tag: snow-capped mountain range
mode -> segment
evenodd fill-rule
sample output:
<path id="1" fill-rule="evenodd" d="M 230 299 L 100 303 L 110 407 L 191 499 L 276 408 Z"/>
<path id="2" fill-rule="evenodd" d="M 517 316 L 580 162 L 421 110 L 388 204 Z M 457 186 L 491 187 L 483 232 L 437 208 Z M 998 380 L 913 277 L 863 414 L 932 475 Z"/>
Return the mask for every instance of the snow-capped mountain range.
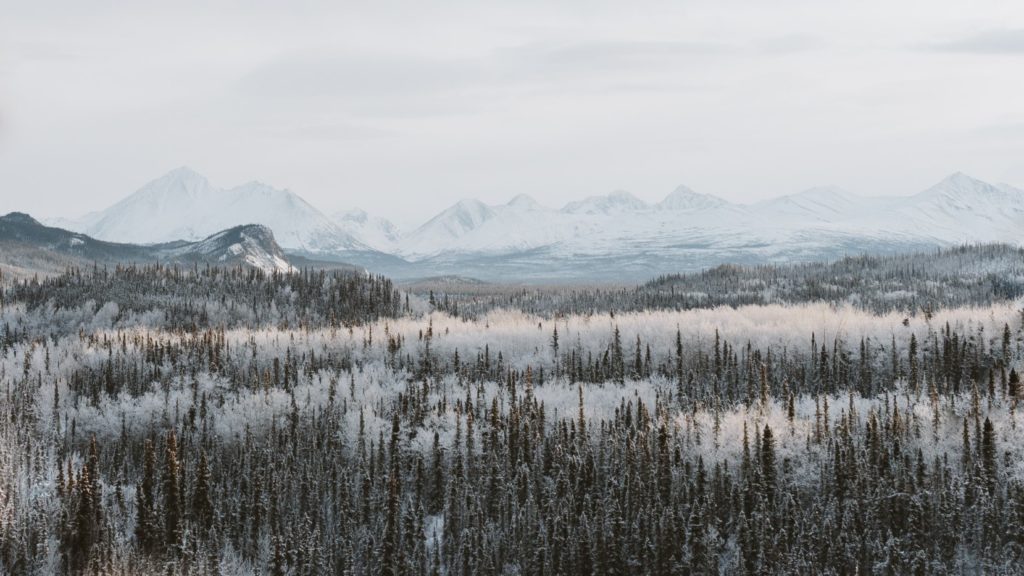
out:
<path id="1" fill-rule="evenodd" d="M 328 217 L 293 193 L 255 182 L 227 190 L 213 188 L 204 177 L 184 167 L 161 177 L 110 208 L 61 225 L 105 240 L 151 244 L 178 239 L 195 240 L 237 224 L 259 223 L 270 228 L 285 251 L 346 261 L 401 278 L 453 274 L 496 280 L 521 279 L 628 279 L 698 269 L 724 262 L 754 263 L 829 258 L 861 252 L 890 252 L 934 246 L 989 242 L 1024 243 L 1024 191 L 1008 185 L 987 183 L 957 172 L 926 190 L 908 196 L 864 197 L 833 187 L 823 187 L 749 204 L 738 204 L 680 186 L 661 201 L 651 205 L 622 190 L 571 202 L 560 208 L 548 208 L 524 193 L 504 204 L 492 205 L 473 199 L 459 201 L 406 233 L 387 220 L 356 209 Z"/>
<path id="2" fill-rule="evenodd" d="M 766 254 L 795 250 L 826 250 L 831 246 L 855 249 L 857 237 L 872 245 L 890 239 L 895 243 L 946 245 L 979 242 L 1006 242 L 1019 245 L 1024 238 L 1024 192 L 1007 185 L 992 185 L 957 172 L 924 192 L 904 197 L 861 197 L 834 187 L 824 187 L 750 204 L 736 204 L 680 186 L 658 204 L 648 204 L 623 191 L 567 204 L 559 210 L 545 208 L 521 196 L 506 205 L 492 206 L 469 200 L 457 203 L 406 236 L 400 242 L 398 253 L 412 259 L 455 253 L 497 253 L 553 247 L 577 255 L 607 255 L 626 249 L 635 253 L 748 248 Z"/>

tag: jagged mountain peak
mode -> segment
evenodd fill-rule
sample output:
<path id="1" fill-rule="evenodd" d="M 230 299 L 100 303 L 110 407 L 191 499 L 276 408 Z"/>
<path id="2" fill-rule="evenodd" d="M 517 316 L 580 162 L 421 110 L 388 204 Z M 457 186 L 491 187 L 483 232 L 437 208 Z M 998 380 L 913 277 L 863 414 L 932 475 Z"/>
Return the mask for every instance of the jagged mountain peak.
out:
<path id="1" fill-rule="evenodd" d="M 246 224 L 233 227 L 210 236 L 209 239 L 215 238 L 226 239 L 235 238 L 240 239 L 246 237 L 268 245 L 277 244 L 272 230 L 267 226 L 260 224 Z"/>
<path id="2" fill-rule="evenodd" d="M 971 185 L 986 184 L 986 183 L 967 174 L 961 171 L 955 171 L 944 178 L 940 183 L 946 183 L 960 185 Z"/>
<path id="3" fill-rule="evenodd" d="M 494 208 L 476 199 L 462 199 L 444 210 L 413 231 L 409 235 L 402 239 L 409 252 L 422 253 L 427 253 L 440 250 L 480 227 L 485 223 L 494 219 L 498 213 Z"/>
<path id="4" fill-rule="evenodd" d="M 154 182 L 206 182 L 207 178 L 202 174 L 190 167 L 183 165 L 170 170 L 160 177 L 152 181 Z"/>
<path id="5" fill-rule="evenodd" d="M 0 221 L 13 224 L 22 224 L 42 226 L 41 223 L 27 213 L 19 212 L 11 212 L 3 216 L 0 216 Z"/>
<path id="6" fill-rule="evenodd" d="M 728 202 L 718 197 L 709 194 L 699 193 L 684 185 L 680 185 L 657 204 L 658 208 L 666 210 L 699 210 L 716 208 L 728 205 Z"/>
<path id="7" fill-rule="evenodd" d="M 955 172 L 922 192 L 919 196 L 933 196 L 940 195 L 950 198 L 970 199 L 975 197 L 996 196 L 1003 196 L 1007 191 L 1003 188 L 980 180 L 961 172 Z"/>
<path id="8" fill-rule="evenodd" d="M 462 199 L 441 213 L 429 222 L 442 222 L 448 225 L 466 230 L 472 229 L 495 215 L 493 208 L 476 199 Z"/>
<path id="9" fill-rule="evenodd" d="M 540 210 L 544 208 L 531 196 L 524 193 L 522 193 L 517 195 L 507 202 L 505 206 L 522 210 Z"/>
<path id="10" fill-rule="evenodd" d="M 194 179 L 206 179 L 203 175 L 197 171 L 186 165 L 182 165 L 168 171 L 162 178 Z"/>
<path id="11" fill-rule="evenodd" d="M 205 194 L 214 190 L 205 176 L 186 166 L 181 166 L 170 171 L 160 177 L 145 184 L 136 195 L 173 194 L 179 194 L 193 197 Z"/>
<path id="12" fill-rule="evenodd" d="M 178 240 L 195 241 L 204 239 L 210 234 L 242 224 L 257 223 L 268 226 L 274 233 L 278 242 L 286 248 L 314 253 L 362 250 L 366 247 L 299 196 L 287 189 L 279 189 L 259 181 L 253 181 L 228 189 L 214 188 L 205 177 L 186 167 L 173 170 L 148 183 L 131 195 L 103 211 L 96 218 L 85 221 L 75 228 L 96 238 L 110 241 L 152 244 Z"/>
<path id="13" fill-rule="evenodd" d="M 259 224 L 245 224 L 215 233 L 200 241 L 165 250 L 163 256 L 187 259 L 199 259 L 218 264 L 232 264 L 243 263 L 262 270 L 285 272 L 295 270 L 287 261 L 281 248 L 276 241 L 273 232 L 269 227 Z"/>

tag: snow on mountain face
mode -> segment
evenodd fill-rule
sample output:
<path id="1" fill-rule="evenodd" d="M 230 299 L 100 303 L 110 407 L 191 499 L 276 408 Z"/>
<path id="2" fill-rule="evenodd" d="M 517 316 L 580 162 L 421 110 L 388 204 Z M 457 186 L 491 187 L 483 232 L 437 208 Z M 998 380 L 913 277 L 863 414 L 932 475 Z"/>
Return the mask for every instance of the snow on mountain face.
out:
<path id="1" fill-rule="evenodd" d="M 879 224 L 901 230 L 913 231 L 922 237 L 931 238 L 948 243 L 983 242 L 1006 242 L 1021 245 L 1021 230 L 1024 225 L 1024 193 L 1009 186 L 995 186 L 958 172 L 924 191 L 896 202 L 891 212 L 878 215 Z"/>
<path id="2" fill-rule="evenodd" d="M 263 224 L 271 228 L 280 245 L 285 248 L 306 250 L 315 253 L 325 253 L 364 248 L 361 243 L 341 229 L 327 217 L 294 193 L 286 190 L 278 190 L 259 182 L 252 182 L 227 191 L 225 210 L 234 222 Z M 224 220 L 218 218 L 206 228 L 222 229 Z"/>
<path id="3" fill-rule="evenodd" d="M 450 207 L 401 239 L 397 247 L 398 253 L 413 259 L 445 253 L 501 253 L 534 249 L 564 239 L 566 233 L 572 233 L 572 223 L 578 218 L 544 207 L 526 195 L 519 195 L 504 205 L 490 206 L 475 200 L 463 200 Z"/>
<path id="4" fill-rule="evenodd" d="M 441 225 L 455 237 L 477 227 L 494 216 L 495 212 L 488 206 L 477 200 L 462 200 L 450 209 L 443 212 L 437 217 L 433 221 Z"/>
<path id="5" fill-rule="evenodd" d="M 332 219 L 336 225 L 363 244 L 378 251 L 390 253 L 394 251 L 397 244 L 401 237 L 401 231 L 390 221 L 384 218 L 372 216 L 360 209 L 354 209 L 348 211 L 335 214 Z"/>
<path id="6" fill-rule="evenodd" d="M 729 205 L 728 202 L 720 198 L 707 194 L 698 193 L 685 186 L 679 186 L 663 200 L 655 206 L 660 209 L 665 210 L 704 210 L 718 208 Z"/>
<path id="7" fill-rule="evenodd" d="M 197 240 L 224 229 L 243 224 L 262 224 L 272 229 L 281 247 L 318 253 L 365 249 L 363 245 L 294 193 L 286 190 L 279 190 L 258 182 L 253 182 L 227 190 L 216 189 L 202 176 L 187 168 L 179 168 L 148 184 L 132 195 L 103 211 L 93 222 L 85 224 L 80 231 L 104 240 L 139 243 L 157 243 L 178 240 Z"/>
<path id="8" fill-rule="evenodd" d="M 429 254 L 449 248 L 452 244 L 478 228 L 497 214 L 495 209 L 477 200 L 462 200 L 442 212 L 415 230 L 403 239 L 402 245 L 405 252 L 412 254 Z"/>
<path id="9" fill-rule="evenodd" d="M 537 211 L 544 210 L 546 209 L 533 198 L 526 194 L 519 194 L 510 200 L 506 205 L 507 207 L 519 210 L 530 211 Z"/>
<path id="10" fill-rule="evenodd" d="M 217 233 L 197 242 L 162 249 L 158 252 L 166 258 L 183 258 L 200 259 L 226 265 L 241 263 L 269 272 L 292 272 L 296 269 L 287 261 L 279 246 L 271 229 L 262 225 L 246 225 L 236 227 Z"/>
<path id="11" fill-rule="evenodd" d="M 834 187 L 823 187 L 748 205 L 738 205 L 681 187 L 653 207 L 625 193 L 596 196 L 568 204 L 561 210 L 546 209 L 521 196 L 506 204 L 495 206 L 464 202 L 450 208 L 398 243 L 399 253 L 413 262 L 441 256 L 454 262 L 471 257 L 517 257 L 543 250 L 536 265 L 543 266 L 543 260 L 571 262 L 576 258 L 628 257 L 659 258 L 683 268 L 698 255 L 705 261 L 742 255 L 748 258 L 788 257 L 795 254 L 807 257 L 829 257 L 870 249 L 883 251 L 886 246 L 927 246 L 999 241 L 1019 244 L 1024 224 L 1024 193 L 1009 186 L 992 186 L 957 173 L 914 197 L 862 197 Z"/>
<path id="12" fill-rule="evenodd" d="M 1020 204 L 1021 198 L 1019 191 L 1007 186 L 996 186 L 970 177 L 962 173 L 957 172 L 928 189 L 918 194 L 913 198 L 929 202 L 934 206 L 942 205 L 951 210 L 957 210 L 975 212 L 995 206 L 1004 206 L 1008 204 Z"/>
<path id="13" fill-rule="evenodd" d="M 259 223 L 270 227 L 284 248 L 354 258 L 369 249 L 401 257 L 394 266 L 445 267 L 458 274 L 461 266 L 477 266 L 496 275 L 519 274 L 516 262 L 528 262 L 532 271 L 548 269 L 566 279 L 588 266 L 602 267 L 609 278 L 645 270 L 651 273 L 673 272 L 721 262 L 829 258 L 859 252 L 995 241 L 1020 244 L 1024 225 L 1024 192 L 1007 185 L 991 185 L 958 172 L 917 195 L 869 199 L 829 186 L 750 204 L 736 204 L 680 186 L 658 204 L 650 205 L 625 192 L 594 196 L 552 210 L 524 194 L 496 206 L 469 199 L 456 203 L 405 235 L 387 221 L 356 210 L 327 218 L 295 194 L 255 182 L 227 190 L 214 189 L 201 175 L 179 168 L 108 209 L 80 221 L 77 230 L 107 239 L 152 243 L 180 239 L 197 239 L 240 223 Z"/>
<path id="14" fill-rule="evenodd" d="M 616 191 L 604 196 L 592 196 L 580 201 L 570 202 L 561 211 L 572 214 L 607 214 L 648 209 L 648 205 L 628 192 L 622 191 Z"/>
<path id="15" fill-rule="evenodd" d="M 203 214 L 194 214 L 197 208 L 214 197 L 216 191 L 204 177 L 182 166 L 149 183 L 135 193 L 96 215 L 92 222 L 79 231 L 102 240 L 138 243 L 153 243 L 183 239 L 188 240 L 198 239 L 216 231 L 211 229 L 205 233 L 198 231 L 194 228 Z"/>
<path id="16" fill-rule="evenodd" d="M 789 219 L 806 222 L 835 222 L 854 217 L 866 211 L 868 212 L 880 209 L 889 203 L 889 199 L 867 198 L 858 196 L 837 187 L 816 187 L 801 192 L 756 203 L 751 207 L 754 211 L 766 218 L 777 219 Z"/>
<path id="17" fill-rule="evenodd" d="M 1000 183 L 995 185 L 998 189 L 1008 194 L 1024 194 L 1024 190 L 1022 190 L 1011 185 L 1004 183 Z"/>
<path id="18" fill-rule="evenodd" d="M 649 205 L 625 192 L 615 192 L 570 203 L 560 210 L 547 209 L 528 196 L 520 195 L 503 205 L 490 206 L 474 201 L 463 201 L 449 208 L 403 239 L 398 248 L 401 255 L 414 260 L 442 254 L 505 254 L 558 246 L 567 251 L 595 252 L 605 250 L 618 250 L 642 241 L 663 242 L 672 229 L 692 227 L 694 223 L 688 223 L 678 215 L 701 207 L 711 212 L 731 205 L 714 197 L 693 193 L 684 198 L 685 191 L 680 190 L 672 199 L 677 201 L 672 209 Z M 716 221 L 715 217 L 709 215 L 700 221 L 705 224 Z M 727 215 L 723 210 L 717 220 L 724 220 Z"/>

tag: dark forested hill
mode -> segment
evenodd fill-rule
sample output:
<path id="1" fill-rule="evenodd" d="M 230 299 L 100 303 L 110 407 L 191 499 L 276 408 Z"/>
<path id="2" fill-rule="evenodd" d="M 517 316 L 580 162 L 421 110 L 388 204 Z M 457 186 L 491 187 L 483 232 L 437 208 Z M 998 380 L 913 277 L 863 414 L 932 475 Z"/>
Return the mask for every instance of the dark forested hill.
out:
<path id="1" fill-rule="evenodd" d="M 401 315 L 408 307 L 388 279 L 359 272 L 310 270 L 287 273 L 238 266 L 231 268 L 203 266 L 182 267 L 155 265 L 74 268 L 47 278 L 15 281 L 0 291 L 0 303 L 23 304 L 29 311 L 50 310 L 50 333 L 60 333 L 63 328 L 78 330 L 74 325 L 64 326 L 60 320 L 62 312 L 74 311 L 90 315 L 101 306 L 111 310 L 110 328 L 140 325 L 173 329 L 221 328 L 279 326 L 337 327 Z"/>
<path id="2" fill-rule="evenodd" d="M 909 314 L 927 313 L 943 307 L 981 305 L 1012 300 L 1024 296 L 1024 249 L 999 244 L 962 247 L 896 255 L 850 257 L 831 262 L 752 266 L 722 265 L 702 272 L 663 276 L 634 287 L 606 286 L 511 287 L 482 283 L 422 282 L 410 286 L 411 290 L 433 300 L 436 308 L 472 317 L 494 308 L 510 308 L 543 315 L 648 310 L 679 310 L 728 306 L 822 302 L 850 305 L 873 312 L 903 311 Z"/>
<path id="3" fill-rule="evenodd" d="M 0 265 L 23 276 L 36 272 L 53 273 L 73 265 L 82 266 L 94 263 L 142 263 L 153 262 L 190 264 L 199 263 L 226 266 L 240 265 L 270 271 L 287 271 L 292 268 L 269 228 L 259 225 L 243 225 L 219 232 L 199 241 L 191 242 L 182 241 L 152 245 L 125 244 L 102 241 L 86 235 L 43 225 L 27 214 L 14 212 L 0 217 Z"/>

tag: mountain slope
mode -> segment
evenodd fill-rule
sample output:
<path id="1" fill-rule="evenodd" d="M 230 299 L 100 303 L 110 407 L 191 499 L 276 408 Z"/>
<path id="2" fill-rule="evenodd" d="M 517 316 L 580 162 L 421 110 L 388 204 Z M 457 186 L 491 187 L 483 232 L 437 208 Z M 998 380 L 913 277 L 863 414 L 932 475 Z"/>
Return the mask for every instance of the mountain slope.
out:
<path id="1" fill-rule="evenodd" d="M 206 178 L 187 168 L 179 168 L 147 184 L 133 194 L 77 226 L 76 230 L 103 240 L 147 244 L 183 240 L 195 241 L 233 226 L 252 223 L 267 225 L 284 248 L 312 253 L 331 253 L 349 250 L 365 250 L 365 246 L 296 194 L 257 182 L 252 182 L 226 190 L 214 188 Z"/>
<path id="2" fill-rule="evenodd" d="M 169 261 L 202 262 L 220 265 L 244 265 L 267 271 L 287 272 L 295 270 L 277 243 L 274 234 L 269 227 L 257 224 L 237 226 L 214 234 L 202 240 L 194 242 L 180 242 L 151 246 L 153 253 L 157 259 Z"/>
<path id="3" fill-rule="evenodd" d="M 678 210 L 682 211 L 703 210 L 721 208 L 730 204 L 726 201 L 713 195 L 698 193 L 685 186 L 679 186 L 664 199 L 655 206 L 663 210 Z"/>
<path id="4" fill-rule="evenodd" d="M 0 261 L 9 266 L 31 271 L 34 261 L 45 271 L 50 271 L 54 263 L 83 266 L 94 263 L 147 262 L 179 263 L 186 264 L 199 263 L 217 265 L 243 265 L 267 271 L 287 272 L 293 270 L 270 229 L 261 225 L 243 225 L 219 232 L 196 242 L 178 241 L 164 244 L 146 245 L 107 242 L 79 233 L 43 225 L 27 214 L 11 213 L 0 217 Z"/>
<path id="5" fill-rule="evenodd" d="M 448 209 L 399 242 L 398 251 L 411 262 L 408 271 L 397 267 L 388 270 L 397 277 L 433 274 L 464 274 L 487 280 L 558 279 L 630 279 L 680 271 L 693 271 L 725 262 L 748 263 L 827 260 L 861 253 L 890 253 L 972 243 L 1003 242 L 1021 246 L 1024 241 L 1024 192 L 1008 185 L 992 185 L 957 172 L 918 194 L 895 197 L 862 197 L 835 187 L 823 187 L 742 206 L 680 187 L 658 204 L 650 205 L 622 192 L 570 203 L 560 210 L 547 209 L 524 198 L 493 206 L 462 202 Z M 487 217 L 469 218 L 467 212 Z"/>
<path id="6" fill-rule="evenodd" d="M 402 235 L 398 227 L 387 219 L 370 215 L 361 209 L 352 209 L 352 210 L 336 213 L 331 220 L 344 231 L 362 244 L 372 249 L 384 252 L 393 252 Z"/>
<path id="7" fill-rule="evenodd" d="M 795 194 L 787 195 L 759 202 L 751 206 L 751 210 L 765 218 L 793 220 L 804 222 L 834 222 L 852 218 L 865 212 L 873 212 L 881 209 L 889 203 L 888 199 L 867 198 L 855 195 L 841 188 L 828 186 L 812 188 Z"/>
<path id="8" fill-rule="evenodd" d="M 911 196 L 891 199 L 885 209 L 866 212 L 841 224 L 844 229 L 869 234 L 880 234 L 886 232 L 913 237 L 941 245 L 986 242 L 1003 242 L 1020 245 L 1024 239 L 1024 192 L 1008 186 L 995 186 L 958 172 L 923 191 Z"/>
<path id="9" fill-rule="evenodd" d="M 498 211 L 478 200 L 461 200 L 432 218 L 403 239 L 402 250 L 412 254 L 429 254 L 447 250 L 455 250 L 459 240 L 480 227 L 486 222 L 497 216 Z"/>
<path id="10" fill-rule="evenodd" d="M 78 230 L 95 230 L 101 238 L 133 238 L 135 242 L 163 242 L 178 237 L 196 240 L 238 224 L 256 222 L 270 227 L 285 250 L 315 262 L 350 262 L 400 278 L 463 275 L 498 281 L 534 278 L 622 280 L 695 270 L 727 262 L 756 263 L 821 260 L 868 252 L 885 253 L 973 243 L 1003 242 L 1021 246 L 1024 233 L 1024 192 L 1006 184 L 992 185 L 957 172 L 925 190 L 908 196 L 864 197 L 833 187 L 822 187 L 750 204 L 733 203 L 680 186 L 659 203 L 649 204 L 625 192 L 587 197 L 556 210 L 522 193 L 503 204 L 490 205 L 473 199 L 459 201 L 404 235 L 388 221 L 356 210 L 328 218 L 297 196 L 256 182 L 220 191 L 189 169 L 179 169 L 152 183 L 104 212 L 92 215 Z"/>
<path id="11" fill-rule="evenodd" d="M 92 222 L 85 222 L 85 227 L 76 230 L 103 240 L 138 243 L 151 243 L 178 240 L 192 240 L 206 235 L 196 229 L 205 216 L 197 211 L 206 203 L 212 203 L 216 196 L 216 191 L 205 177 L 182 166 L 143 186 L 140 190 L 93 216 Z"/>
<path id="12" fill-rule="evenodd" d="M 626 191 L 616 191 L 607 195 L 601 196 L 592 196 L 579 201 L 570 202 L 563 207 L 562 211 L 571 214 L 609 214 L 646 209 L 647 204 Z"/>

